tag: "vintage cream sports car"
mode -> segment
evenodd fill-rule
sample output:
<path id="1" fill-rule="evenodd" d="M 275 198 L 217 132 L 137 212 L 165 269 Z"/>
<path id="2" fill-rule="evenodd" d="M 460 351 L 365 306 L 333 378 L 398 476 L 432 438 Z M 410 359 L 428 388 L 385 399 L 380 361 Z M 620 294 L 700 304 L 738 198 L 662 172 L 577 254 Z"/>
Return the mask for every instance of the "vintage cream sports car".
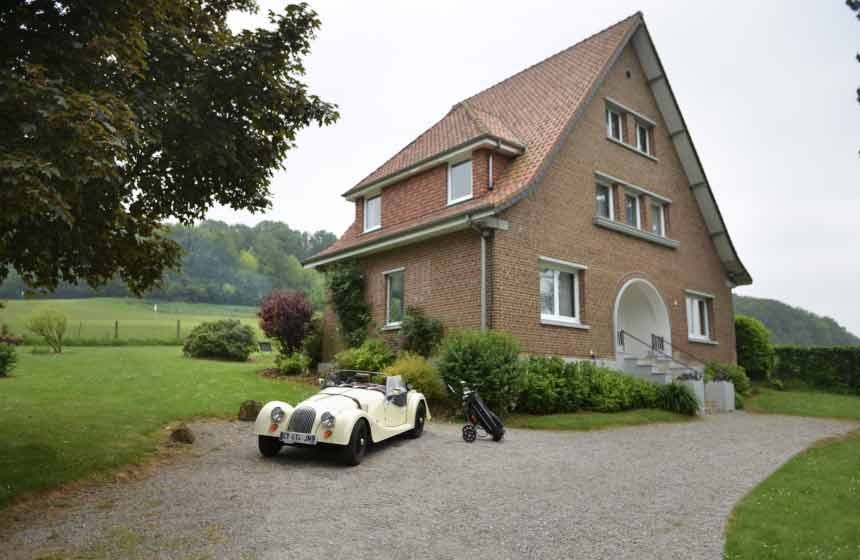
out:
<path id="1" fill-rule="evenodd" d="M 332 445 L 341 447 L 340 453 L 344 463 L 357 466 L 362 460 L 369 444 L 376 443 L 404 433 L 416 438 L 422 434 L 426 420 L 431 416 L 424 395 L 403 382 L 401 376 L 385 376 L 379 373 L 354 371 L 338 371 L 320 382 L 322 391 L 293 407 L 286 402 L 272 401 L 264 406 L 256 419 L 255 426 L 260 454 L 266 457 L 274 457 L 284 445 L 301 446 Z"/>

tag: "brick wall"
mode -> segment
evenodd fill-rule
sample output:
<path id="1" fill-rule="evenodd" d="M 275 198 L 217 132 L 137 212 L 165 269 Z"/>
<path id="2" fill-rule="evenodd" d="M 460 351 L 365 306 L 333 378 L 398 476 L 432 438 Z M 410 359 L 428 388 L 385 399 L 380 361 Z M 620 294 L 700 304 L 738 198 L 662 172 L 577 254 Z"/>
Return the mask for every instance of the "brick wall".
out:
<path id="1" fill-rule="evenodd" d="M 656 286 L 669 310 L 673 345 L 709 360 L 735 361 L 732 301 L 726 275 L 652 96 L 634 52 L 629 46 L 612 69 L 606 81 L 564 145 L 539 186 L 527 197 L 509 209 L 503 217 L 511 223 L 510 231 L 497 233 L 490 255 L 494 264 L 492 327 L 507 330 L 519 338 L 527 352 L 586 357 L 593 351 L 600 358 L 614 357 L 613 308 L 621 287 L 630 277 L 643 277 Z M 673 203 L 665 215 L 671 237 L 680 241 L 680 248 L 672 249 L 595 226 L 595 169 L 672 199 Z M 590 330 L 540 325 L 538 255 L 584 264 L 589 269 L 583 274 L 582 315 Z M 653 136 L 654 150 L 661 158 L 656 162 L 606 139 L 604 97 L 610 97 L 657 122 Z M 684 289 L 715 294 L 711 319 L 718 344 L 714 346 L 688 342 Z M 624 221 L 623 189 L 615 189 L 616 220 Z M 643 227 L 649 223 L 648 196 L 641 197 Z"/>

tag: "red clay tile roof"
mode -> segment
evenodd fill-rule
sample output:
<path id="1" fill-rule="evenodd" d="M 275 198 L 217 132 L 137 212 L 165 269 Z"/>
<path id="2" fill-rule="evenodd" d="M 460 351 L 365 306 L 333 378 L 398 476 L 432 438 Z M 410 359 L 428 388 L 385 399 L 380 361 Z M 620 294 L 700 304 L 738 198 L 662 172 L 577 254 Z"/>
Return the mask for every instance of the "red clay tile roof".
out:
<path id="1" fill-rule="evenodd" d="M 426 214 L 418 219 L 366 235 L 359 235 L 359 224 L 353 224 L 336 243 L 308 260 L 314 261 L 345 249 L 435 222 L 449 215 L 462 213 L 480 206 L 507 204 L 534 181 L 553 149 L 565 135 L 574 116 L 585 106 L 590 94 L 609 67 L 612 59 L 643 19 L 639 12 L 594 35 L 500 82 L 454 106 L 447 115 L 345 194 L 349 194 L 379 180 L 482 136 L 491 135 L 526 148 L 524 153 L 513 159 L 490 193 L 481 198 Z"/>

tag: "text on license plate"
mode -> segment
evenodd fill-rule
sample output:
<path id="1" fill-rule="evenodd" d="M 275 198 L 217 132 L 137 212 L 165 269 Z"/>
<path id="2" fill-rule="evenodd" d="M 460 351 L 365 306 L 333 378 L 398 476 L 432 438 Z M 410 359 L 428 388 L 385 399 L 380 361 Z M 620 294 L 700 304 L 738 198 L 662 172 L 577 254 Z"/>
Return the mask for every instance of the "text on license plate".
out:
<path id="1" fill-rule="evenodd" d="M 297 443 L 309 445 L 316 445 L 316 436 L 312 434 L 293 432 L 287 432 L 285 431 L 280 433 L 280 438 L 283 443 Z"/>

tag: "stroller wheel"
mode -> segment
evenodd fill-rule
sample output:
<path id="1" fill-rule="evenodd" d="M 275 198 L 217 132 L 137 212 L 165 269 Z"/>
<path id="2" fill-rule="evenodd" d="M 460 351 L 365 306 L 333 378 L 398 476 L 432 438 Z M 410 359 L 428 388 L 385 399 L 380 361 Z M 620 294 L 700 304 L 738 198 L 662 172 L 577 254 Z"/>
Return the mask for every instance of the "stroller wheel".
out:
<path id="1" fill-rule="evenodd" d="M 477 432 L 474 426 L 470 424 L 468 424 L 463 427 L 462 432 L 462 436 L 465 442 L 471 443 L 475 441 L 477 437 Z"/>

